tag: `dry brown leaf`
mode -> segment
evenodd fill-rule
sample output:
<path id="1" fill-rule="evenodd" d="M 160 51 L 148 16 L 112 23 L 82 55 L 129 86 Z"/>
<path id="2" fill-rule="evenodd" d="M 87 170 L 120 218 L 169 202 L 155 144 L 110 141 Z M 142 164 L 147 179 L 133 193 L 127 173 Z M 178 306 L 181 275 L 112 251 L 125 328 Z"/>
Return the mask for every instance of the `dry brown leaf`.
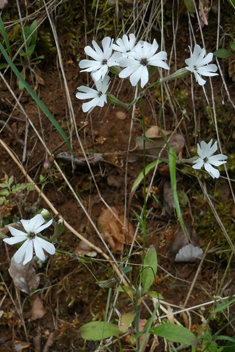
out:
<path id="1" fill-rule="evenodd" d="M 15 262 L 13 257 L 12 256 L 9 271 L 10 275 L 12 278 L 16 287 L 21 291 L 26 293 L 29 294 L 35 290 L 36 290 L 39 285 L 40 281 L 40 277 L 37 275 L 33 266 L 33 260 L 24 265 L 23 264 L 24 257 L 23 260 L 19 263 Z"/>
<path id="2" fill-rule="evenodd" d="M 233 56 L 229 58 L 229 65 L 228 69 L 229 77 L 232 78 L 233 82 L 235 81 L 235 61 L 234 56 Z"/>
<path id="3" fill-rule="evenodd" d="M 31 313 L 32 313 L 31 318 L 33 320 L 41 319 L 46 313 L 47 310 L 44 308 L 43 303 L 39 296 L 38 296 L 34 299 Z"/>
<path id="4" fill-rule="evenodd" d="M 173 197 L 173 192 L 171 187 L 171 183 L 169 181 L 165 181 L 163 188 L 163 206 L 166 212 L 170 215 L 171 215 L 174 213 L 175 205 Z"/>
<path id="5" fill-rule="evenodd" d="M 129 244 L 132 242 L 135 232 L 133 225 L 123 215 L 119 215 L 119 211 L 114 207 L 110 207 L 115 215 L 120 219 L 121 223 L 119 222 L 109 209 L 102 208 L 102 210 L 98 220 L 101 230 L 101 234 L 102 236 L 110 246 L 114 252 L 122 251 L 125 243 Z"/>
<path id="6" fill-rule="evenodd" d="M 200 247 L 198 239 L 196 232 L 191 225 L 186 225 L 187 236 L 189 240 L 190 241 L 187 241 L 182 230 L 177 233 L 172 243 L 170 250 L 171 259 L 175 262 L 196 262 L 198 259 L 202 257 L 203 253 L 203 251 Z"/>
<path id="7" fill-rule="evenodd" d="M 82 241 L 80 241 L 80 242 L 74 251 L 78 256 L 82 256 L 82 257 L 86 256 L 91 257 L 95 257 L 97 256 L 97 252 L 92 250 L 92 249 L 86 242 Z"/>
<path id="8" fill-rule="evenodd" d="M 43 352 L 49 352 L 49 348 L 53 345 L 54 341 L 54 338 L 55 334 L 53 331 L 49 336 L 47 341 L 43 350 Z"/>
<path id="9" fill-rule="evenodd" d="M 165 145 L 165 142 L 161 135 L 160 128 L 156 126 L 152 126 L 151 128 L 146 131 L 146 136 L 152 140 L 146 140 L 145 145 L 146 155 L 147 159 L 156 159 Z M 179 158 L 182 158 L 182 153 L 184 146 L 184 139 L 181 134 L 172 132 L 173 131 L 168 131 L 162 130 L 162 131 L 168 140 L 169 147 L 176 147 L 176 151 Z M 143 156 L 143 140 L 137 137 L 136 141 L 136 145 L 134 149 L 130 150 L 128 158 L 128 162 L 133 162 L 139 159 L 139 157 Z M 164 159 L 168 159 L 168 153 L 166 147 L 162 152 L 160 157 Z"/>
<path id="10" fill-rule="evenodd" d="M 140 332 L 144 330 L 144 327 L 147 322 L 147 320 L 145 319 L 140 319 L 139 322 L 139 330 Z M 147 346 L 149 340 L 150 334 L 148 334 L 144 344 L 143 347 L 140 352 L 145 352 L 145 350 Z M 140 347 L 142 343 L 142 342 L 144 339 L 145 334 L 141 336 L 140 339 Z"/>

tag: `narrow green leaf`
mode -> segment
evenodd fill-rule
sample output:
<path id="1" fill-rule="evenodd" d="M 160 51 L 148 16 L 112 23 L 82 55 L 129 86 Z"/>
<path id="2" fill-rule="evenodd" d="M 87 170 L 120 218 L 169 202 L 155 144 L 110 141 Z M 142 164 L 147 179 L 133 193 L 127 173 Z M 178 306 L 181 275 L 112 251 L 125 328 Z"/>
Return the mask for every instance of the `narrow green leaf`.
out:
<path id="1" fill-rule="evenodd" d="M 234 352 L 235 348 L 235 342 L 228 341 L 226 345 L 223 349 L 222 352 Z M 233 337 L 234 339 L 235 337 L 235 336 Z"/>
<path id="2" fill-rule="evenodd" d="M 184 0 L 184 2 L 189 12 L 194 13 L 195 11 L 194 1 L 192 0 Z"/>
<path id="3" fill-rule="evenodd" d="M 228 1 L 234 8 L 235 4 L 235 0 L 228 0 Z"/>
<path id="4" fill-rule="evenodd" d="M 128 273 L 128 272 L 132 271 L 132 267 L 128 266 L 127 267 L 123 267 L 122 270 L 124 274 Z"/>
<path id="5" fill-rule="evenodd" d="M 230 46 L 233 51 L 235 51 L 235 42 L 231 41 L 230 42 Z"/>
<path id="6" fill-rule="evenodd" d="M 4 40 L 7 48 L 8 53 L 11 57 L 11 51 L 10 44 L 8 38 L 7 33 L 4 26 L 1 15 L 0 17 L 0 29 L 3 35 Z"/>
<path id="7" fill-rule="evenodd" d="M 217 50 L 214 52 L 214 55 L 218 57 L 219 58 L 226 58 L 232 56 L 232 54 L 229 50 L 222 48 Z"/>
<path id="8" fill-rule="evenodd" d="M 51 122 L 64 139 L 66 142 L 74 158 L 74 154 L 68 139 L 67 139 L 66 135 L 58 123 L 43 103 L 34 92 L 23 78 L 18 70 L 14 64 L 10 59 L 1 43 L 0 44 L 0 49 L 4 57 L 13 71 L 24 86 L 28 92 L 32 97 L 44 113 L 50 120 Z"/>
<path id="9" fill-rule="evenodd" d="M 161 337 L 165 338 L 170 341 L 175 342 L 176 342 L 188 345 L 197 345 L 197 340 L 194 334 L 183 326 L 175 325 L 171 323 L 166 323 L 168 324 L 161 325 L 154 328 L 150 330 L 150 333 L 154 334 Z"/>
<path id="10" fill-rule="evenodd" d="M 175 148 L 170 148 L 169 153 L 169 167 L 170 171 L 171 185 L 173 193 L 173 196 L 175 207 L 180 224 L 185 237 L 188 242 L 188 239 L 183 220 L 180 207 L 177 191 L 176 172 L 176 148 L 174 147 Z"/>
<path id="11" fill-rule="evenodd" d="M 214 311 L 214 313 L 217 313 L 222 310 L 226 308 L 231 305 L 231 304 L 235 302 L 235 298 L 233 298 L 233 299 L 229 301 L 230 300 L 226 300 L 221 303 Z"/>
<path id="12" fill-rule="evenodd" d="M 148 291 L 148 293 L 147 293 L 149 297 L 158 299 L 162 299 L 160 300 L 164 299 L 162 295 L 157 292 L 153 291 Z"/>
<path id="13" fill-rule="evenodd" d="M 144 175 L 143 170 L 136 179 L 131 189 L 131 192 L 135 190 L 139 185 L 142 181 L 144 177 Z M 157 165 L 158 160 L 156 160 L 154 161 L 148 165 L 145 169 L 145 177 L 154 167 L 155 169 L 156 163 Z"/>
<path id="14" fill-rule="evenodd" d="M 151 246 L 148 251 L 144 258 L 143 266 L 141 270 L 140 277 L 140 281 L 142 285 L 142 294 L 146 293 L 151 286 L 155 278 L 157 271 L 157 253 L 154 247 L 152 246 Z"/>
<path id="15" fill-rule="evenodd" d="M 94 321 L 96 322 L 91 322 L 84 325 L 80 328 L 81 335 L 83 339 L 95 341 L 100 340 L 103 338 L 108 338 L 112 336 L 121 334 L 122 332 L 117 325 L 111 323 L 98 321 Z"/>

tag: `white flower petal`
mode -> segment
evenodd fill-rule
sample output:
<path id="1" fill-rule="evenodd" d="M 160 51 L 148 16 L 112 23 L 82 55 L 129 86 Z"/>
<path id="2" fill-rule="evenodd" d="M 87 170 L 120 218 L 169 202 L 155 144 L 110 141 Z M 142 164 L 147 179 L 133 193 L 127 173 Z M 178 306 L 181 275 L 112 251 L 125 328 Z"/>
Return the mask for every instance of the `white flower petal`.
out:
<path id="1" fill-rule="evenodd" d="M 36 237 L 34 241 L 34 247 L 37 255 L 36 247 L 41 248 L 42 248 L 47 252 L 52 255 L 56 254 L 55 253 L 55 246 L 51 243 L 50 242 L 43 239 L 39 237 Z"/>
<path id="2" fill-rule="evenodd" d="M 122 78 L 124 78 L 128 77 L 134 73 L 140 66 L 139 64 L 136 65 L 135 63 L 133 66 L 129 66 L 124 69 L 119 73 L 119 77 Z"/>
<path id="3" fill-rule="evenodd" d="M 14 259 L 16 263 L 20 263 L 22 260 L 25 255 L 25 258 L 23 264 L 25 264 L 31 260 L 33 256 L 33 245 L 32 240 L 29 240 L 28 238 L 28 240 L 24 242 L 24 243 L 17 251 L 14 256 Z M 25 263 L 26 257 L 27 254 L 27 260 Z"/>
<path id="4" fill-rule="evenodd" d="M 201 85 L 201 86 L 205 84 L 206 82 L 206 80 L 202 79 L 202 77 L 197 73 L 195 73 L 195 78 L 199 85 Z"/>
<path id="5" fill-rule="evenodd" d="M 86 46 L 84 49 L 85 53 L 89 56 L 93 58 L 93 59 L 97 61 L 101 61 L 102 60 L 102 56 L 101 56 L 93 49 L 89 46 Z M 100 49 L 99 46 L 98 48 Z M 88 59 L 87 61 L 89 61 Z M 102 55 L 102 52 L 101 53 Z"/>
<path id="6" fill-rule="evenodd" d="M 219 170 L 216 169 L 207 162 L 207 163 L 204 164 L 204 166 L 206 170 L 211 176 L 213 178 L 219 178 L 220 174 Z"/>
<path id="7" fill-rule="evenodd" d="M 45 223 L 45 220 L 41 214 L 37 214 L 37 215 L 33 217 L 33 218 L 29 220 L 30 231 L 26 231 L 28 232 L 32 232 L 36 234 L 37 229 Z M 23 223 L 22 220 L 21 222 Z"/>
<path id="8" fill-rule="evenodd" d="M 109 37 L 105 37 L 102 41 L 102 43 L 104 54 L 104 58 L 109 59 L 111 57 L 112 53 L 112 44 L 113 40 Z"/>
<path id="9" fill-rule="evenodd" d="M 201 169 L 204 163 L 202 159 L 200 158 L 198 158 L 195 162 L 194 160 L 195 165 L 191 166 L 195 169 Z"/>
<path id="10" fill-rule="evenodd" d="M 81 72 L 91 72 L 95 70 L 97 70 L 102 67 L 102 63 L 98 61 L 88 60 L 84 60 L 86 59 L 79 61 L 79 67 L 84 70 L 81 70 Z"/>
<path id="11" fill-rule="evenodd" d="M 8 226 L 8 228 L 10 232 L 13 236 L 24 237 L 26 240 L 27 238 L 27 233 L 26 233 L 15 228 L 11 226 Z"/>
<path id="12" fill-rule="evenodd" d="M 36 234 L 37 234 L 41 232 L 45 229 L 49 227 L 49 225 L 50 227 L 53 221 L 53 219 L 52 219 L 50 220 L 46 223 L 47 224 L 42 225 L 33 232 Z"/>
<path id="13" fill-rule="evenodd" d="M 99 59 L 101 62 L 104 58 L 105 59 L 104 53 L 99 46 L 94 40 L 92 40 L 92 44 L 99 57 Z"/>
<path id="14" fill-rule="evenodd" d="M 148 83 L 149 79 L 149 74 L 148 70 L 146 66 L 144 66 L 142 67 L 141 78 L 141 87 L 142 89 L 145 85 L 146 84 Z"/>
<path id="15" fill-rule="evenodd" d="M 11 245 L 22 242 L 26 240 L 25 236 L 18 236 L 14 237 L 8 238 L 3 239 L 3 241 Z"/>
<path id="16" fill-rule="evenodd" d="M 140 79 L 141 79 L 142 69 L 143 71 L 143 67 L 144 66 L 140 65 L 137 70 L 136 70 L 132 73 L 130 77 L 130 81 L 132 85 L 132 86 L 136 86 Z"/>

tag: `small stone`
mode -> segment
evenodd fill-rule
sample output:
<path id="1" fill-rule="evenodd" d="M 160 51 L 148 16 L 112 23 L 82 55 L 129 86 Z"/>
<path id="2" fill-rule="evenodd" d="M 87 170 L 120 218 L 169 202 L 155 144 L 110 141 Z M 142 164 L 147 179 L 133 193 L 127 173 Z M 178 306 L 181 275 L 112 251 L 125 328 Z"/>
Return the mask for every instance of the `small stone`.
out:
<path id="1" fill-rule="evenodd" d="M 115 113 L 117 114 L 116 115 L 119 120 L 125 120 L 127 115 L 126 114 L 125 112 L 119 111 Z"/>

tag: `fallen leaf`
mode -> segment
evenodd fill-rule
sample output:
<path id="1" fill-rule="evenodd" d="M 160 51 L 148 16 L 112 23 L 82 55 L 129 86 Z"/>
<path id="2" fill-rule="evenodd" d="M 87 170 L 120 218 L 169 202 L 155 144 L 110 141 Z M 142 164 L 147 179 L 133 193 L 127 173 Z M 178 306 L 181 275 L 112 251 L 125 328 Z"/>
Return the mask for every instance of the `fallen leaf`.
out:
<path id="1" fill-rule="evenodd" d="M 13 256 L 12 256 L 9 271 L 10 275 L 12 278 L 16 287 L 21 291 L 26 293 L 29 294 L 35 290 L 36 290 L 39 285 L 40 281 L 40 278 L 38 274 L 37 276 L 33 265 L 33 260 L 24 265 L 23 264 L 24 257 L 20 263 L 16 263 Z"/>
<path id="2" fill-rule="evenodd" d="M 107 177 L 107 182 L 109 186 L 116 187 L 118 189 L 122 187 L 123 182 L 123 178 L 121 176 L 117 176 L 111 175 Z"/>
<path id="3" fill-rule="evenodd" d="M 118 324 L 119 328 L 122 332 L 126 332 L 131 325 L 135 317 L 136 313 L 134 312 L 130 312 L 125 314 L 124 314 L 120 316 Z"/>
<path id="4" fill-rule="evenodd" d="M 194 262 L 198 261 L 198 259 L 202 258 L 203 254 L 203 250 L 199 247 L 196 247 L 191 244 L 189 244 L 180 249 L 176 256 L 174 261 L 177 262 Z"/>
<path id="5" fill-rule="evenodd" d="M 47 310 L 44 308 L 43 303 L 39 296 L 37 296 L 34 300 L 31 312 L 32 314 L 31 319 L 34 320 L 40 319 L 45 315 Z"/>
<path id="6" fill-rule="evenodd" d="M 86 242 L 82 241 L 80 241 L 80 242 L 74 251 L 78 256 L 82 256 L 83 257 L 85 256 L 92 257 L 92 258 L 97 256 L 97 252 L 92 250 L 92 249 Z"/>
<path id="7" fill-rule="evenodd" d="M 200 248 L 198 238 L 194 229 L 191 225 L 187 225 L 186 228 L 188 238 L 188 242 L 184 235 L 183 231 L 178 231 L 172 242 L 170 250 L 171 259 L 176 262 L 194 262 L 198 260 L 198 258 L 201 258 L 203 254 L 203 250 Z"/>
<path id="8" fill-rule="evenodd" d="M 152 140 L 145 140 L 145 145 L 146 155 L 147 159 L 156 159 L 161 152 L 160 157 L 164 159 L 168 158 L 167 146 L 162 150 L 166 143 L 162 136 L 160 128 L 156 126 L 152 126 L 151 128 L 146 131 L 146 137 Z M 184 146 L 184 139 L 182 135 L 178 133 L 175 133 L 171 131 L 162 130 L 162 131 L 167 139 L 169 147 L 176 147 L 176 152 L 180 159 L 182 158 L 182 153 Z M 133 162 L 139 159 L 140 156 L 143 156 L 143 140 L 137 137 L 136 141 L 136 145 L 134 149 L 130 150 L 128 157 L 128 162 Z"/>
<path id="9" fill-rule="evenodd" d="M 147 320 L 145 319 L 140 319 L 139 322 L 139 331 L 143 331 L 144 329 L 144 327 L 147 322 Z M 147 346 L 149 340 L 150 334 L 147 335 L 144 345 L 143 346 L 143 347 L 140 352 L 145 352 L 145 350 Z M 141 336 L 140 339 L 140 346 L 141 346 L 144 339 L 145 334 Z"/>
<path id="10" fill-rule="evenodd" d="M 119 211 L 114 207 L 110 207 L 115 215 L 119 218 L 120 222 L 116 218 L 109 209 L 102 208 L 101 214 L 98 219 L 98 223 L 101 231 L 101 235 L 110 246 L 113 250 L 115 252 L 119 251 L 123 251 L 124 243 L 130 244 L 132 241 L 135 233 L 135 229 L 131 223 L 127 219 L 124 215 L 119 215 Z"/>
<path id="11" fill-rule="evenodd" d="M 171 183 L 169 181 L 165 181 L 163 188 L 163 206 L 165 210 L 169 215 L 173 215 L 175 207 L 174 199 L 173 196 L 173 192 L 171 187 Z"/>

